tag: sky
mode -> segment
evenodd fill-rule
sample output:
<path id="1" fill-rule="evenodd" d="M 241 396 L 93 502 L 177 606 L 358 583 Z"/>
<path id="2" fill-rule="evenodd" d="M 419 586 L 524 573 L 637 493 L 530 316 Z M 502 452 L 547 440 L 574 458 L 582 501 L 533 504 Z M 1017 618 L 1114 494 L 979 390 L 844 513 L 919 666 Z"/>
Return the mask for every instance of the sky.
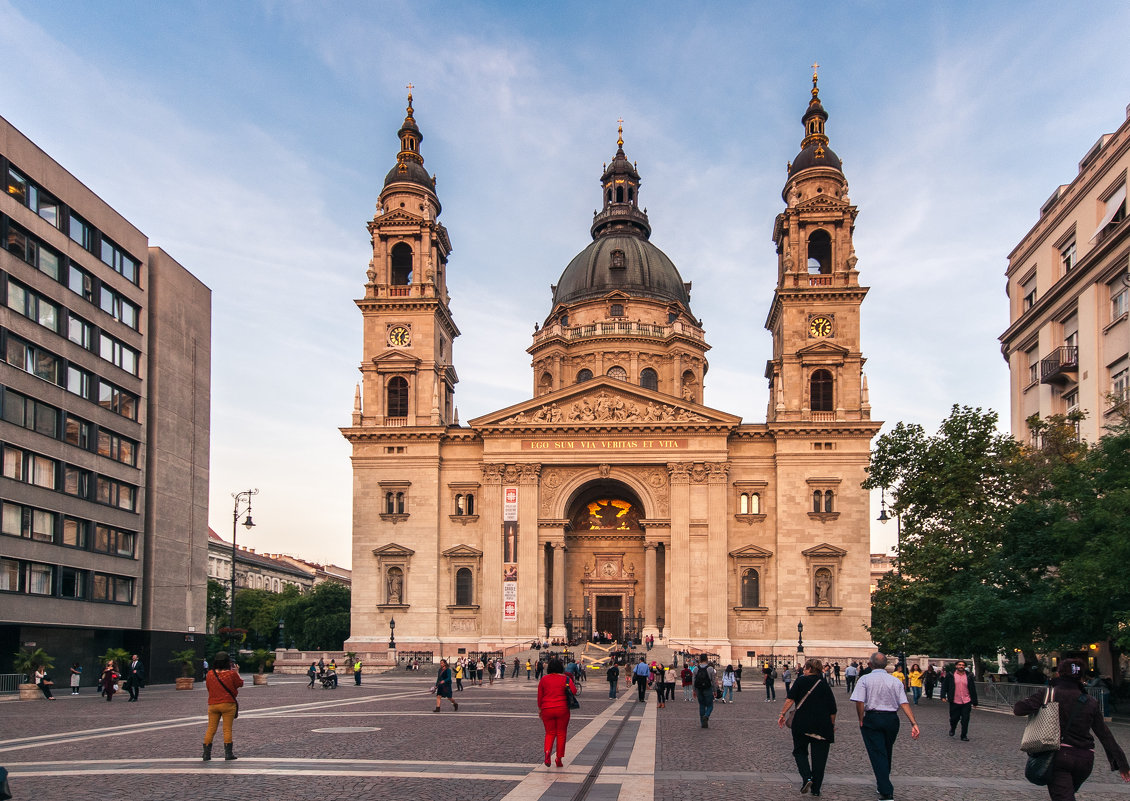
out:
<path id="1" fill-rule="evenodd" d="M 348 446 L 338 429 L 349 424 L 361 355 L 360 297 L 371 252 L 366 229 L 385 175 L 395 162 L 408 82 L 412 82 L 425 166 L 434 175 L 453 247 L 448 273 L 452 312 L 463 334 L 454 344 L 457 408 L 464 421 L 531 397 L 530 335 L 550 309 L 550 288 L 572 257 L 586 246 L 603 164 L 615 154 L 617 119 L 624 118 L 625 151 L 638 165 L 655 242 L 693 285 L 690 303 L 712 347 L 703 401 L 752 423 L 765 421 L 770 336 L 763 326 L 777 275 L 772 233 L 788 162 L 798 153 L 813 64 L 818 62 L 830 144 L 841 159 L 859 215 L 854 236 L 861 283 L 871 288 L 863 307 L 862 340 L 875 420 L 917 422 L 933 432 L 954 403 L 996 409 L 1007 425 L 1008 377 L 997 339 L 1009 323 L 1004 274 L 1008 254 L 1037 220 L 1039 208 L 1100 136 L 1122 124 L 1130 97 L 1130 5 L 1122 2 L 558 3 L 456 2 L 104 2 L 0 0 L 0 47 L 6 54 L 0 113 L 210 287 L 213 304 L 210 523 L 229 538 L 234 493 L 255 487 L 254 530 L 238 530 L 241 545 L 349 566 L 352 480 Z M 874 524 L 872 550 L 889 549 L 895 532 Z"/>

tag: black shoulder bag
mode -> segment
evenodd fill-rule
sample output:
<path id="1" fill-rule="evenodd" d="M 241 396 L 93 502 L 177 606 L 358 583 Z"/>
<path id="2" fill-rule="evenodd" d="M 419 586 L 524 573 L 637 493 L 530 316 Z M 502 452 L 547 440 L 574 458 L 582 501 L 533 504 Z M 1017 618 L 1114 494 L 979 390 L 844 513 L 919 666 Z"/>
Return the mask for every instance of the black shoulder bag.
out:
<path id="1" fill-rule="evenodd" d="M 215 668 L 213 668 L 212 671 L 215 678 L 221 685 L 231 696 L 236 706 L 235 712 L 232 718 L 238 718 L 239 714 L 239 703 L 236 694 L 223 682 Z"/>

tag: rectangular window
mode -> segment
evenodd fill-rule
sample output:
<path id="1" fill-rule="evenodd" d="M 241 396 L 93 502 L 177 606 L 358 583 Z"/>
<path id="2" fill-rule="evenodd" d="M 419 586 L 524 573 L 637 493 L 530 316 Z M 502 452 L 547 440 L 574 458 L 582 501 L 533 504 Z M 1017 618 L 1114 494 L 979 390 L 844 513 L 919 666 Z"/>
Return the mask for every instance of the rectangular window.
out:
<path id="1" fill-rule="evenodd" d="M 99 337 L 100 342 L 99 353 L 104 360 L 108 361 L 133 375 L 137 375 L 137 367 L 139 359 L 139 355 L 137 351 L 102 332 Z"/>
<path id="2" fill-rule="evenodd" d="M 91 447 L 93 424 L 69 414 L 67 414 L 65 425 L 65 432 L 64 437 L 67 442 L 71 444 L 89 451 Z"/>
<path id="3" fill-rule="evenodd" d="M 87 544 L 87 522 L 69 517 L 65 517 L 63 523 L 63 529 L 62 544 L 67 546 L 86 549 Z"/>
<path id="4" fill-rule="evenodd" d="M 19 590 L 19 564 L 16 560 L 0 558 L 0 590 L 15 592 Z"/>
<path id="5" fill-rule="evenodd" d="M 1117 187 L 1104 202 L 1103 215 L 1091 241 L 1099 240 L 1119 224 L 1126 217 L 1126 203 L 1127 193 L 1126 184 L 1124 183 Z"/>
<path id="6" fill-rule="evenodd" d="M 122 416 L 132 420 L 137 420 L 138 397 L 113 385 L 108 382 L 99 380 L 99 404 L 104 407 Z"/>
<path id="7" fill-rule="evenodd" d="M 42 297 L 37 293 L 9 279 L 8 286 L 8 307 L 25 317 L 36 322 L 54 332 L 58 333 L 59 308 L 56 304 Z"/>
<path id="8" fill-rule="evenodd" d="M 1035 305 L 1037 297 L 1036 279 L 1034 276 L 1021 285 L 1022 301 L 1022 311 L 1027 311 Z"/>
<path id="9" fill-rule="evenodd" d="M 25 453 L 21 450 L 5 444 L 3 451 L 3 476 L 10 479 L 18 481 L 24 481 L 24 461 Z"/>
<path id="10" fill-rule="evenodd" d="M 113 576 L 101 573 L 92 573 L 92 583 L 91 599 L 96 600 L 123 603 L 132 603 L 133 579 L 117 576 Z"/>
<path id="11" fill-rule="evenodd" d="M 72 599 L 82 599 L 85 597 L 86 571 L 67 567 L 60 568 L 60 589 L 59 593 L 60 597 Z"/>
<path id="12" fill-rule="evenodd" d="M 1115 366 L 1117 371 L 1112 373 L 1111 380 L 1111 388 L 1112 400 L 1115 405 L 1124 404 L 1130 399 L 1130 368 L 1126 367 L 1119 369 Z"/>
<path id="13" fill-rule="evenodd" d="M 101 243 L 101 260 L 133 283 L 137 283 L 138 262 L 103 235 Z"/>
<path id="14" fill-rule="evenodd" d="M 55 537 L 55 523 L 56 517 L 55 513 L 36 509 L 31 511 L 31 539 L 46 542 L 53 542 Z"/>
<path id="15" fill-rule="evenodd" d="M 73 365 L 68 365 L 66 389 L 70 392 L 83 398 L 89 400 L 93 400 L 93 390 L 94 380 L 92 375 L 88 372 Z"/>
<path id="16" fill-rule="evenodd" d="M 32 563 L 26 565 L 26 592 L 30 594 L 43 595 L 52 595 L 54 591 L 54 569 L 51 565 Z"/>
<path id="17" fill-rule="evenodd" d="M 10 390 L 5 390 L 4 394 L 3 411 L 3 419 L 8 422 L 21 427 L 25 426 L 26 415 L 25 411 L 26 407 L 26 399 L 21 395 Z"/>
<path id="18" fill-rule="evenodd" d="M 134 466 L 136 449 L 134 442 L 109 431 L 100 429 L 98 433 L 98 447 L 97 451 L 100 455 Z"/>
<path id="19" fill-rule="evenodd" d="M 1071 240 L 1061 247 L 1060 251 L 1061 261 L 1065 274 L 1073 269 L 1077 262 L 1077 258 L 1076 243 L 1074 237 Z"/>
<path id="20" fill-rule="evenodd" d="M 1118 319 L 1127 313 L 1130 308 L 1130 289 L 1124 288 L 1115 288 L 1112 284 L 1111 293 L 1111 320 L 1113 321 Z"/>
<path id="21" fill-rule="evenodd" d="M 15 198 L 22 204 L 36 213 L 55 227 L 59 227 L 61 219 L 60 214 L 60 204 L 52 195 L 39 187 L 12 167 L 8 169 L 8 194 Z"/>
<path id="22" fill-rule="evenodd" d="M 95 481 L 96 490 L 95 499 L 101 503 L 134 512 L 136 499 L 136 487 L 122 482 L 99 475 Z"/>
<path id="23" fill-rule="evenodd" d="M 64 464 L 63 469 L 63 491 L 67 494 L 86 499 L 89 495 L 89 472 L 68 464 Z"/>
<path id="24" fill-rule="evenodd" d="M 68 339 L 73 342 L 88 350 L 92 348 L 93 337 L 91 325 L 81 318 L 73 314 L 69 314 L 68 325 Z"/>
<path id="25" fill-rule="evenodd" d="M 23 507 L 19 505 L 8 502 L 3 503 L 2 519 L 0 519 L 0 530 L 5 534 L 15 536 L 23 536 Z"/>
<path id="26" fill-rule="evenodd" d="M 134 556 L 135 539 L 136 533 L 117 529 L 96 523 L 92 550 L 96 551 L 130 558 Z"/>
<path id="27" fill-rule="evenodd" d="M 71 239 L 89 251 L 93 251 L 94 237 L 95 230 L 80 217 L 72 212 L 69 219 L 69 235 Z"/>
<path id="28" fill-rule="evenodd" d="M 138 329 L 139 307 L 126 299 L 111 289 L 103 285 L 101 289 L 100 302 L 100 307 L 117 320 L 135 330 Z"/>
<path id="29" fill-rule="evenodd" d="M 55 460 L 36 454 L 28 454 L 29 460 L 27 472 L 31 484 L 48 489 L 55 489 L 57 480 L 57 464 Z"/>
<path id="30" fill-rule="evenodd" d="M 68 286 L 71 290 L 91 303 L 95 303 L 94 290 L 94 283 L 92 278 L 88 273 L 72 264 L 70 268 L 68 280 Z"/>
<path id="31" fill-rule="evenodd" d="M 22 204 L 26 206 L 28 201 L 28 189 L 29 181 L 25 177 L 12 167 L 9 167 L 7 188 L 8 194 L 16 199 Z"/>
<path id="32" fill-rule="evenodd" d="M 1066 412 L 1069 413 L 1076 410 L 1078 406 L 1078 390 L 1073 390 L 1063 395 L 1063 399 L 1066 407 Z"/>
<path id="33" fill-rule="evenodd" d="M 9 364 L 22 370 L 52 383 L 58 384 L 61 371 L 59 359 L 53 354 L 36 346 L 30 345 L 9 334 L 7 340 L 5 355 L 6 360 Z"/>
<path id="34" fill-rule="evenodd" d="M 60 274 L 59 269 L 63 259 L 59 254 L 32 234 L 13 222 L 9 221 L 9 229 L 4 245 L 6 249 L 27 263 L 37 268 L 57 281 Z"/>

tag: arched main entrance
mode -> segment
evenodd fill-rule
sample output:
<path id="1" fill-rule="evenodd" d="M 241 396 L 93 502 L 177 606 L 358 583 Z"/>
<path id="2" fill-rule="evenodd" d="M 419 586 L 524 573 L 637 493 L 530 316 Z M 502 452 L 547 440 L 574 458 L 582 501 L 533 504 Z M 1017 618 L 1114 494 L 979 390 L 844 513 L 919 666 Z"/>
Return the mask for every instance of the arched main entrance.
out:
<path id="1" fill-rule="evenodd" d="M 578 489 L 567 504 L 568 524 L 565 531 L 565 543 L 568 554 L 565 572 L 564 596 L 566 635 L 573 642 L 589 639 L 623 642 L 627 638 L 639 641 L 645 625 L 644 595 L 647 582 L 658 582 L 662 567 L 653 569 L 653 575 L 647 577 L 645 565 L 650 567 L 653 561 L 647 554 L 645 509 L 634 491 L 622 482 L 610 479 L 600 479 L 587 483 Z"/>

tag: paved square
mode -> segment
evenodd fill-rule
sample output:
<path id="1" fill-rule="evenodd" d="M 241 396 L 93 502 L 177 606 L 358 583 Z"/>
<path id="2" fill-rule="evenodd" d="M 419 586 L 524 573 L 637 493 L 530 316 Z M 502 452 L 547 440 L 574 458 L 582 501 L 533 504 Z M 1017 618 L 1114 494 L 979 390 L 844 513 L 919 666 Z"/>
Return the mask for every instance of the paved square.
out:
<path id="1" fill-rule="evenodd" d="M 760 686 L 748 687 L 729 705 L 716 704 L 709 730 L 699 728 L 696 703 L 683 701 L 681 690 L 659 710 L 651 693 L 643 706 L 627 691 L 610 701 L 606 683 L 593 677 L 582 689 L 581 708 L 573 714 L 564 768 L 541 765 L 542 727 L 536 713 L 536 683 L 521 677 L 458 691 L 459 711 L 432 712 L 431 672 L 368 675 L 360 688 L 350 678 L 336 690 L 307 689 L 305 677 L 273 676 L 269 687 L 246 686 L 240 691 L 241 713 L 235 725 L 235 762 L 224 762 L 218 734 L 213 761 L 200 761 L 207 698 L 199 682 L 192 692 L 176 692 L 170 685 L 145 688 L 138 703 L 127 703 L 123 693 L 107 704 L 91 687 L 75 698 L 64 689 L 55 702 L 3 702 L 0 764 L 8 768 L 15 798 L 54 801 L 242 798 L 334 800 L 367 798 L 534 801 L 616 801 L 749 799 L 799 797 L 799 782 L 791 756 L 791 737 L 775 725 L 784 694 L 767 704 Z M 923 701 L 916 711 L 923 733 L 914 743 L 905 724 L 896 746 L 894 772 L 896 797 L 918 801 L 985 801 L 1047 798 L 1046 792 L 1023 781 L 1019 741 L 1023 720 L 988 710 L 975 711 L 967 744 L 948 736 L 945 704 Z M 850 801 L 873 801 L 875 786 L 845 691 L 836 688 L 840 717 L 822 797 Z M 1089 801 L 1130 800 L 1130 789 L 1109 772 L 1100 748 L 1094 773 L 1080 795 Z M 1130 747 L 1130 726 L 1114 725 L 1115 735 L 1124 748 Z"/>

